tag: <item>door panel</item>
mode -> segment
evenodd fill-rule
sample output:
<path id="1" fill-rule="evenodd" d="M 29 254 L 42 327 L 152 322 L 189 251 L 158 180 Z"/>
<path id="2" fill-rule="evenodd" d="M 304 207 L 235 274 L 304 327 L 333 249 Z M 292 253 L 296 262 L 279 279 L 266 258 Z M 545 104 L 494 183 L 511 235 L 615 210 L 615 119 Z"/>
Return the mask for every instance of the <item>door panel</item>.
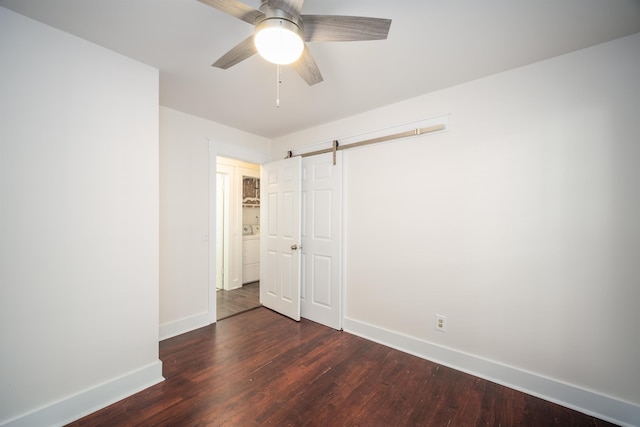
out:
<path id="1" fill-rule="evenodd" d="M 342 153 L 338 152 L 334 166 L 332 153 L 304 158 L 302 164 L 302 224 L 302 278 L 301 313 L 303 317 L 336 329 L 341 329 L 342 325 L 341 253 L 342 177 Z"/>
<path id="2" fill-rule="evenodd" d="M 332 277 L 331 273 L 333 269 L 333 258 L 329 256 L 313 255 L 312 260 L 313 271 L 310 276 L 312 280 L 311 287 L 313 292 L 312 299 L 313 303 L 324 307 L 331 310 L 332 300 L 332 288 L 331 283 Z"/>
<path id="3" fill-rule="evenodd" d="M 293 297 L 294 292 L 292 292 L 292 277 L 291 271 L 293 267 L 292 264 L 292 254 L 281 254 L 280 264 L 282 268 L 281 285 L 281 299 L 287 302 L 291 302 Z"/>
<path id="4" fill-rule="evenodd" d="M 301 246 L 300 214 L 301 194 L 301 157 L 296 157 L 263 165 L 261 171 L 261 264 L 261 273 L 260 300 L 263 305 L 296 320 L 300 320 L 300 252 L 297 248 Z"/>

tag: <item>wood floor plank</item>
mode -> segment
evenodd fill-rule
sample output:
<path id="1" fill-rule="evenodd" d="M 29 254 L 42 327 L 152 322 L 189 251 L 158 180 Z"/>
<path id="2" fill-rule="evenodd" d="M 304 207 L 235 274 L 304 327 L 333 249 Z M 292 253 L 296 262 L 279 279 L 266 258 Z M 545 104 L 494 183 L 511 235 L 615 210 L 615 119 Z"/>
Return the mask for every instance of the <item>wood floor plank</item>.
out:
<path id="1" fill-rule="evenodd" d="M 306 320 L 295 322 L 265 308 L 259 308 L 226 319 L 210 326 L 160 342 L 160 352 L 166 381 L 75 422 L 70 426 L 413 426 L 612 426 L 606 422 L 499 385 L 410 355 L 347 333 L 337 331 Z"/>

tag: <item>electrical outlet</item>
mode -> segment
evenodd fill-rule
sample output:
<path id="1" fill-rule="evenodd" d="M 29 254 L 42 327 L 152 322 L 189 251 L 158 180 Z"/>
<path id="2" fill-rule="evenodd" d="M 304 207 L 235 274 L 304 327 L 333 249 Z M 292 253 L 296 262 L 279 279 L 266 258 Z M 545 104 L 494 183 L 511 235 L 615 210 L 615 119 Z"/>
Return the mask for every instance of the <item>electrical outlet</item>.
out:
<path id="1" fill-rule="evenodd" d="M 447 330 L 447 317 L 436 313 L 435 318 L 435 329 L 438 331 L 442 332 L 446 332 Z"/>

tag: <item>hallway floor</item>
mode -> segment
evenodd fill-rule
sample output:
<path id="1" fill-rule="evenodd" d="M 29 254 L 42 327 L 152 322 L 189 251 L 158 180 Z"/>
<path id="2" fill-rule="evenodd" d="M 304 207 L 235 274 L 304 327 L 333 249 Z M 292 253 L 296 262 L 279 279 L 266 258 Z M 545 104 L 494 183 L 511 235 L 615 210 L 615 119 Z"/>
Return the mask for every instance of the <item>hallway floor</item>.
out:
<path id="1" fill-rule="evenodd" d="M 259 295 L 259 287 L 260 281 L 255 281 L 257 282 L 248 283 L 237 289 L 228 291 L 222 290 L 218 290 L 216 294 L 217 304 L 217 320 L 220 320 L 260 306 Z"/>

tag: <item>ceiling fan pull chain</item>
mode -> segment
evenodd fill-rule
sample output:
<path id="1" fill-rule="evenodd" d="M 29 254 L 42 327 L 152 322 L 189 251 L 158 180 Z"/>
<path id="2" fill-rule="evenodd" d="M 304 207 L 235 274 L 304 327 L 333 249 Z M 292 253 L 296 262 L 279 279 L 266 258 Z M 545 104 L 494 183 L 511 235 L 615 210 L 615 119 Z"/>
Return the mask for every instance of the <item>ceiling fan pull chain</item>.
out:
<path id="1" fill-rule="evenodd" d="M 280 64 L 277 64 L 276 83 L 276 108 L 280 108 L 280 84 L 282 83 L 281 78 L 281 71 Z"/>

